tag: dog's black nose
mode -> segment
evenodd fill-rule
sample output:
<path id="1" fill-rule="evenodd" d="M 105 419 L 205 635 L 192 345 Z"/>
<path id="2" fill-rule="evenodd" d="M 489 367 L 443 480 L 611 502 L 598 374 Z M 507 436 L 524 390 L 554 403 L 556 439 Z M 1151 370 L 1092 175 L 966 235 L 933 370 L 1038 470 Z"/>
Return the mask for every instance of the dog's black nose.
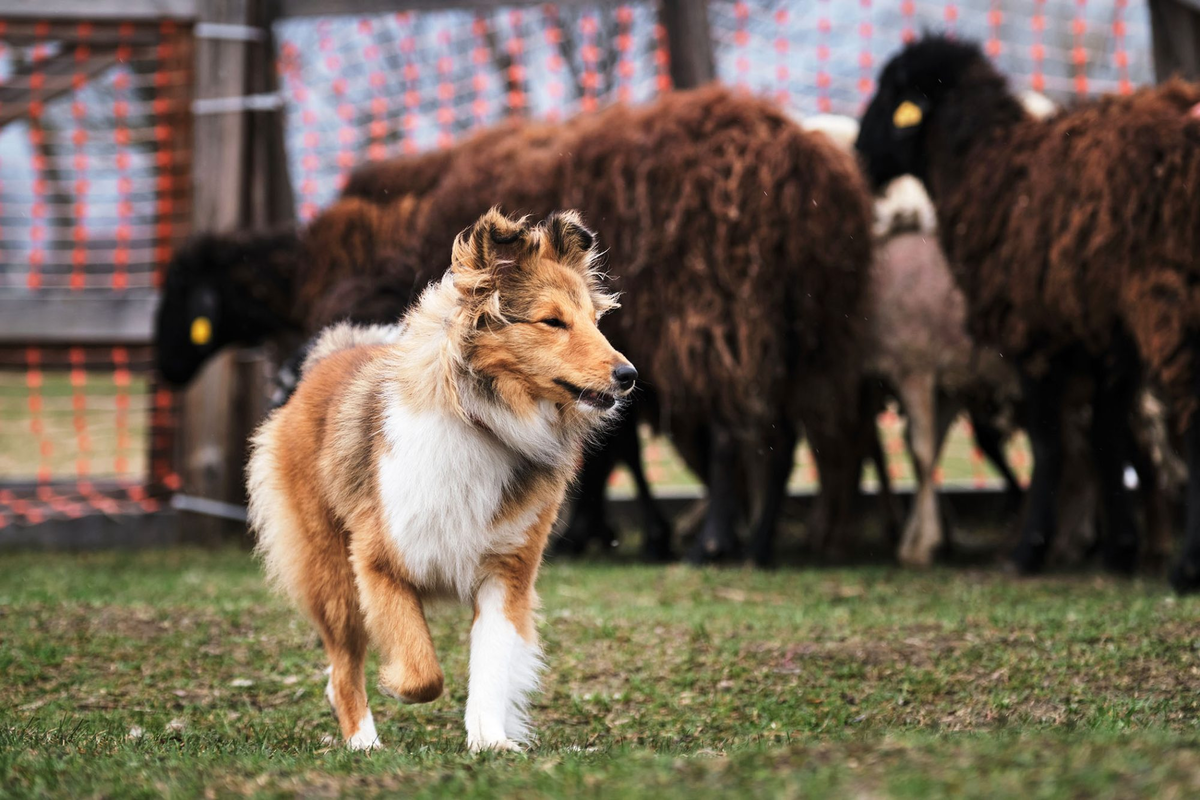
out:
<path id="1" fill-rule="evenodd" d="M 638 376 L 638 372 L 636 368 L 630 364 L 624 364 L 613 369 L 613 380 L 624 390 L 631 389 Z"/>

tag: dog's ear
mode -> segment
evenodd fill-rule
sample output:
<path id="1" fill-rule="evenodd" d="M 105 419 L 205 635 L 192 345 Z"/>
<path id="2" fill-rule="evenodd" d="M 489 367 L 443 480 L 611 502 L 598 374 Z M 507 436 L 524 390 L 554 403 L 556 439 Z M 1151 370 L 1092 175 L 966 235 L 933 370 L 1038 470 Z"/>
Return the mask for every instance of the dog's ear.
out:
<path id="1" fill-rule="evenodd" d="M 453 247 L 453 269 L 456 273 L 475 276 L 496 274 L 517 264 L 528 246 L 530 231 L 525 218 L 514 220 L 501 213 L 497 208 L 493 207 L 472 226 L 458 235 Z"/>
<path id="2" fill-rule="evenodd" d="M 584 266 L 594 259 L 597 241 L 595 234 L 584 225 L 581 215 L 577 211 L 569 210 L 553 213 L 544 223 L 548 241 L 555 257 L 562 263 L 574 266 Z"/>

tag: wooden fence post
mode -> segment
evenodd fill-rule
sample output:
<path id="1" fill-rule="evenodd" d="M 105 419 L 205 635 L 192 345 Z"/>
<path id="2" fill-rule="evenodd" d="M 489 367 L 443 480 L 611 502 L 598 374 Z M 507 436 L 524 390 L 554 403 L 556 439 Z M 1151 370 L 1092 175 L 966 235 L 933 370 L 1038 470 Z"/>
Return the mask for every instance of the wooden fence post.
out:
<path id="1" fill-rule="evenodd" d="M 669 48 L 671 78 L 675 87 L 681 89 L 692 88 L 713 81 L 716 75 L 706 0 L 661 0 L 660 18 L 666 30 Z"/>
<path id="2" fill-rule="evenodd" d="M 237 385 L 237 354 L 229 350 L 212 359 L 184 394 L 180 418 L 181 475 L 184 493 L 233 503 L 241 498 L 241 443 L 236 419 Z M 194 115 L 193 143 L 193 230 L 198 231 L 226 231 L 240 226 L 247 217 L 246 167 L 248 160 L 248 138 L 247 113 L 240 111 Z M 249 87 L 250 40 L 207 35 L 196 38 L 195 98 L 199 100 L 244 97 Z M 235 26 L 252 26 L 258 0 L 197 0 L 197 22 Z M 230 532 L 230 523 L 218 519 L 186 514 L 186 538 L 211 544 Z"/>
<path id="3" fill-rule="evenodd" d="M 1149 5 L 1151 23 L 1156 79 L 1161 82 L 1173 76 L 1177 76 L 1192 80 L 1200 80 L 1200 0 L 1150 0 Z"/>

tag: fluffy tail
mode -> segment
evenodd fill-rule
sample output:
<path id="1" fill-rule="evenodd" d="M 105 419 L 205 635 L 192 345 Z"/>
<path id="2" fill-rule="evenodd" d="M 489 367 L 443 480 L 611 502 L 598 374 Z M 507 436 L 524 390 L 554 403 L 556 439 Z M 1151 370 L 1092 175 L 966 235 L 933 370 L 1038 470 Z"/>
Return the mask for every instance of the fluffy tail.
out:
<path id="1" fill-rule="evenodd" d="M 315 337 L 308 349 L 301 370 L 302 377 L 308 373 L 316 363 L 337 352 L 362 346 L 388 344 L 396 342 L 404 330 L 402 324 L 361 326 L 342 321 L 327 328 Z"/>

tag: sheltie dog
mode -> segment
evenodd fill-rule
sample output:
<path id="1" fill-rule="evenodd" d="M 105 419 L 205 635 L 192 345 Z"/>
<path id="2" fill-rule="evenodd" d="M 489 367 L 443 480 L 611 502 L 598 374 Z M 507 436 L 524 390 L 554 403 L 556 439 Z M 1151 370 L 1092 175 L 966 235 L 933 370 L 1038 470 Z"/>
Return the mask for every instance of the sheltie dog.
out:
<path id="1" fill-rule="evenodd" d="M 538 603 L 534 584 L 548 536 L 587 438 L 615 416 L 638 373 L 596 327 L 600 316 L 618 305 L 601 287 L 595 238 L 574 212 L 556 213 L 535 227 L 492 210 L 456 238 L 450 267 L 396 326 L 334 326 L 324 333 L 307 358 L 296 394 L 265 421 L 255 435 L 248 473 L 251 522 L 269 578 L 313 618 L 332 664 L 326 692 L 349 748 L 368 749 L 380 744 L 366 697 L 364 663 L 369 640 L 382 652 L 379 690 L 402 703 L 430 703 L 443 692 L 443 678 L 424 615 L 424 601 L 446 595 L 474 604 L 465 723 L 470 750 L 513 750 L 530 737 L 525 708 L 542 668 L 534 617 Z"/>

